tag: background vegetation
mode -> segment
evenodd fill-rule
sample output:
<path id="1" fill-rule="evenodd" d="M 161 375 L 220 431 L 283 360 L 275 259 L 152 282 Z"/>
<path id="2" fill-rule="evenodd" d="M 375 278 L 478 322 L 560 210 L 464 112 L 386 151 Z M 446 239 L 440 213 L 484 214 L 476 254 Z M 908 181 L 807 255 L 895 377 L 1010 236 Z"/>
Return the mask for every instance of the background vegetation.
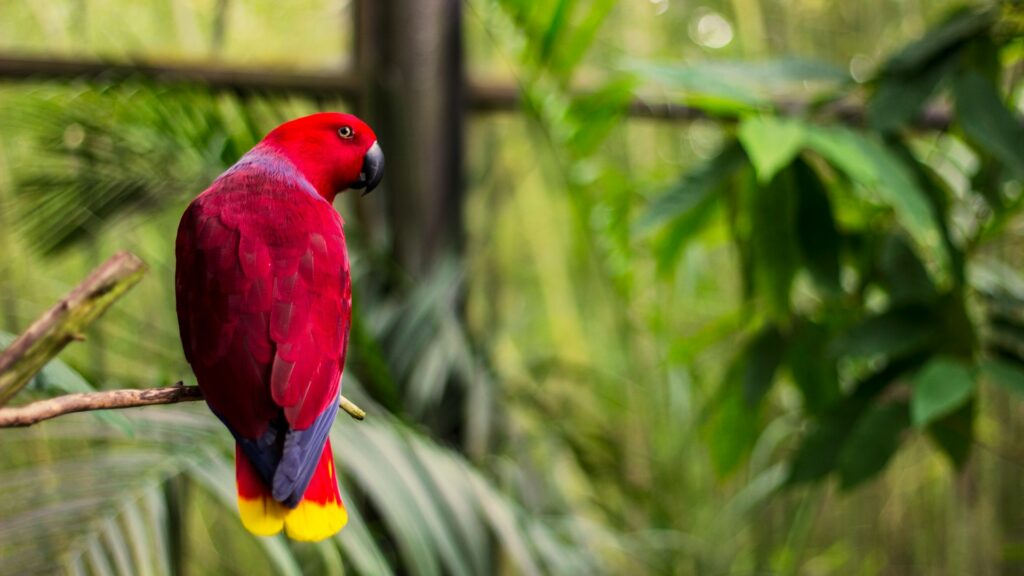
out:
<path id="1" fill-rule="evenodd" d="M 465 248 L 414 275 L 391 260 L 388 229 L 375 228 L 354 196 L 339 199 L 352 251 L 356 318 L 344 391 L 372 413 L 363 424 L 340 419 L 331 433 L 352 522 L 339 537 L 317 545 L 250 537 L 235 519 L 230 438 L 203 406 L 170 406 L 67 417 L 29 429 L 0 431 L 0 573 L 191 574 L 315 573 L 514 574 L 1014 574 L 1024 569 L 1024 403 L 1024 224 L 1021 220 L 1024 132 L 1020 119 L 1024 13 L 1014 2 L 710 0 L 699 5 L 677 2 L 472 0 L 463 3 L 468 74 L 477 82 L 514 82 L 524 99 L 520 112 L 471 116 L 467 128 Z M 160 385 L 192 377 L 180 351 L 173 309 L 173 237 L 182 209 L 197 192 L 281 120 L 322 109 L 351 110 L 352 103 L 279 96 L 243 97 L 131 79 L 115 83 L 0 84 L 0 328 L 14 334 L 113 250 L 133 249 L 153 270 L 92 332 L 44 371 L 21 400 L 84 389 Z M 109 1 L 9 2 L 0 21 L 0 50 L 21 53 L 215 62 L 306 70 L 337 69 L 351 56 L 352 41 L 339 31 L 352 16 L 349 2 Z M 685 123 L 629 116 L 636 97 L 689 105 L 703 114 Z"/>

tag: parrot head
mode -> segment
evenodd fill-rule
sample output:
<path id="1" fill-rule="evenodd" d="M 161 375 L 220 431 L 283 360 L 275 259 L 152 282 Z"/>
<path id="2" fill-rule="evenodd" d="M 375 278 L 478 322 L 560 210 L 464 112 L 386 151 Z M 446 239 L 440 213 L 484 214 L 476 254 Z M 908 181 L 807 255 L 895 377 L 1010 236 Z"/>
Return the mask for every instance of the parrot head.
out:
<path id="1" fill-rule="evenodd" d="M 348 189 L 363 189 L 365 195 L 374 189 L 382 179 L 385 164 L 383 154 L 373 131 L 362 121 L 353 115 L 337 113 L 318 113 L 293 120 L 280 125 L 266 136 L 263 143 L 289 159 L 327 200 L 331 202 L 338 192 Z"/>

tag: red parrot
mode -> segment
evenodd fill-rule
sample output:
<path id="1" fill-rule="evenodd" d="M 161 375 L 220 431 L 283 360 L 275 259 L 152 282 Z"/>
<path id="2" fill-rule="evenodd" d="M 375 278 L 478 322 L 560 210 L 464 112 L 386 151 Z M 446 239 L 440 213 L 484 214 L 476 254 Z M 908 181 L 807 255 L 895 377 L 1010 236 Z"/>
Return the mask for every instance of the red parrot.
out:
<path id="1" fill-rule="evenodd" d="M 383 176 L 384 158 L 373 131 L 355 116 L 322 112 L 281 124 L 192 201 L 182 216 L 176 240 L 176 302 L 182 347 L 212 412 L 225 424 L 236 440 L 236 479 L 240 517 L 245 528 L 258 535 L 272 535 L 283 529 L 292 539 L 316 541 L 338 533 L 348 520 L 339 492 L 328 433 L 339 407 L 340 385 L 350 328 L 351 280 L 342 220 L 331 204 L 338 192 L 352 187 L 371 191 Z"/>

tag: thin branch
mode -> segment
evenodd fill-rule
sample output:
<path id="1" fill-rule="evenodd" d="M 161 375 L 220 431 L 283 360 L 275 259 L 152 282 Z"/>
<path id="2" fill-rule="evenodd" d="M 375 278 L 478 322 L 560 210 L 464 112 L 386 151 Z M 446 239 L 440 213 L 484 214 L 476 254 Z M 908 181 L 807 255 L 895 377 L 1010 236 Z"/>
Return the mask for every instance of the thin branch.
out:
<path id="1" fill-rule="evenodd" d="M 0 428 L 23 427 L 70 413 L 99 410 L 118 409 L 204 400 L 202 392 L 197 386 L 184 386 L 180 384 L 175 386 L 147 389 L 127 389 L 85 393 L 68 394 L 49 399 L 37 401 L 18 407 L 0 408 Z M 364 420 L 365 412 L 354 403 L 342 396 L 340 400 L 340 408 L 357 420 Z"/>
<path id="2" fill-rule="evenodd" d="M 129 252 L 119 252 L 96 269 L 67 295 L 38 319 L 6 349 L 0 355 L 0 407 L 9 402 L 49 360 L 56 356 L 68 343 L 84 339 L 83 333 L 89 325 L 105 312 L 110 305 L 140 280 L 145 272 L 146 266 L 139 258 Z"/>
<path id="3" fill-rule="evenodd" d="M 70 394 L 11 408 L 2 407 L 12 398 L 53 358 L 70 342 L 84 339 L 83 331 L 115 301 L 137 283 L 145 273 L 147 267 L 136 255 L 120 251 L 96 269 L 67 295 L 38 319 L 6 349 L 0 355 L 0 428 L 26 426 L 65 414 L 85 411 L 113 409 L 200 400 L 204 397 L 198 387 L 175 386 L 151 389 L 132 389 Z M 342 395 L 339 406 L 354 418 L 362 420 L 366 413 Z"/>

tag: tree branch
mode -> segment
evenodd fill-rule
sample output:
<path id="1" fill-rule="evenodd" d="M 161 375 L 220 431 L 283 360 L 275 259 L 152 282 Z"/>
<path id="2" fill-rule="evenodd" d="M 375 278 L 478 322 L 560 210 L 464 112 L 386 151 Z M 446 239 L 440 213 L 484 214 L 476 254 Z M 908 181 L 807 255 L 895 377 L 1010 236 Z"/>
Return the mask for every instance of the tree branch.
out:
<path id="1" fill-rule="evenodd" d="M 70 413 L 99 410 L 118 409 L 203 400 L 202 391 L 196 386 L 185 386 L 180 383 L 174 386 L 148 389 L 128 389 L 69 394 L 30 403 L 24 406 L 0 408 L 0 428 L 23 427 Z M 340 408 L 357 420 L 362 420 L 366 413 L 343 395 L 340 400 Z"/>
<path id="2" fill-rule="evenodd" d="M 65 414 L 84 411 L 112 409 L 200 400 L 204 397 L 198 387 L 180 385 L 165 388 L 116 390 L 65 395 L 12 408 L 3 408 L 36 374 L 70 342 L 84 339 L 83 331 L 115 301 L 137 283 L 145 273 L 147 267 L 139 258 L 129 252 L 119 252 L 95 270 L 66 296 L 38 319 L 0 355 L 0 428 L 26 426 Z M 342 395 L 339 406 L 354 418 L 362 420 L 366 413 Z"/>
<path id="3" fill-rule="evenodd" d="M 63 80 L 85 80 L 103 82 L 121 81 L 132 78 L 142 78 L 165 84 L 196 84 L 217 91 L 227 91 L 239 94 L 265 93 L 295 94 L 315 98 L 338 97 L 352 101 L 358 97 L 368 81 L 349 71 L 332 71 L 317 73 L 301 73 L 285 70 L 252 69 L 176 63 L 124 62 L 68 58 L 32 58 L 0 52 L 0 80 L 16 81 Z M 522 105 L 521 88 L 511 84 L 482 83 L 470 81 L 466 88 L 466 104 L 471 111 L 482 113 L 509 112 L 518 111 Z M 635 98 L 627 105 L 628 116 L 669 121 L 690 121 L 709 117 L 707 112 L 699 108 L 671 101 L 657 101 Z M 912 124 L 915 129 L 943 131 L 949 128 L 953 114 L 948 106 L 934 105 L 925 108 Z M 839 102 L 827 108 L 842 123 L 857 125 L 864 124 L 866 113 L 864 105 L 858 102 Z M 781 101 L 776 104 L 783 114 L 792 115 L 807 109 L 810 103 L 805 101 Z"/>
<path id="4" fill-rule="evenodd" d="M 109 306 L 142 278 L 147 267 L 137 256 L 127 252 L 119 252 L 96 269 L 67 295 L 38 319 L 0 355 L 0 408 L 8 403 L 50 359 L 54 357 L 70 342 L 84 339 L 83 333 L 88 326 L 106 311 Z"/>

